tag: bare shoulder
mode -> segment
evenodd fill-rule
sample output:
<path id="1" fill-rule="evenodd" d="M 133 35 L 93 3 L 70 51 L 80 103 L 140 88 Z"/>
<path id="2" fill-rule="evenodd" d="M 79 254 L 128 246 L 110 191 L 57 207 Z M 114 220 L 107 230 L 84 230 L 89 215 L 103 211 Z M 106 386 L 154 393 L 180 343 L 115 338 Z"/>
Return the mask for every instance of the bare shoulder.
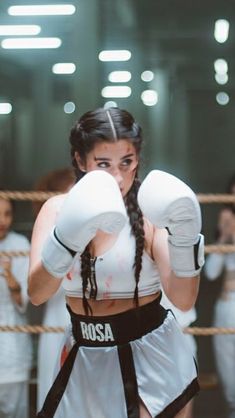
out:
<path id="1" fill-rule="evenodd" d="M 62 194 L 51 197 L 47 200 L 42 207 L 43 210 L 46 211 L 59 211 L 60 208 L 67 194 Z"/>
<path id="2" fill-rule="evenodd" d="M 36 219 L 34 226 L 34 230 L 41 230 L 45 228 L 51 227 L 55 222 L 57 215 L 58 214 L 66 196 L 66 194 L 62 194 L 60 195 L 54 196 L 48 199 L 43 205 Z"/>
<path id="3" fill-rule="evenodd" d="M 48 199 L 43 205 L 38 215 L 38 218 L 49 216 L 49 217 L 54 215 L 56 218 L 57 213 L 59 212 L 62 205 L 65 199 L 66 195 L 67 194 L 59 194 L 61 195 L 54 196 Z"/>

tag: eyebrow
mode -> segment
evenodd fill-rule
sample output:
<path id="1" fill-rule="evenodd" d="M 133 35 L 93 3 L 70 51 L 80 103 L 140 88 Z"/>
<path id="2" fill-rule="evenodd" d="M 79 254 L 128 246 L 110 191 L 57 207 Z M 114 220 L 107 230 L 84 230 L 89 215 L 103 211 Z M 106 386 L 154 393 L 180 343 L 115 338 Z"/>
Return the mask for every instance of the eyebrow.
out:
<path id="1" fill-rule="evenodd" d="M 94 160 L 97 161 L 111 161 L 111 160 L 110 158 L 102 157 L 94 157 Z M 121 160 L 123 160 L 130 157 L 133 157 L 134 155 L 135 154 L 131 153 L 129 154 L 128 154 L 122 157 Z"/>

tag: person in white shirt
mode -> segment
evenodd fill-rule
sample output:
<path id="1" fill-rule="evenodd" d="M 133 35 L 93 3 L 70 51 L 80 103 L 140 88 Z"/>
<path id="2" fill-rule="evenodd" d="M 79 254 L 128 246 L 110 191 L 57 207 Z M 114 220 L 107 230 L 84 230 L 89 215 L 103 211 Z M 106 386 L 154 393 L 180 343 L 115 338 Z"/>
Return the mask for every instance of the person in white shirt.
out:
<path id="1" fill-rule="evenodd" d="M 9 332 L 0 332 L 0 418 L 28 418 L 28 383 L 31 366 L 31 356 L 32 348 L 30 335 L 25 333 Z M 5 325 L 14 326 L 27 324 L 26 311 L 28 302 L 27 289 L 28 263 L 28 256 L 11 257 L 5 256 L 0 256 L 0 325 Z M 23 235 L 10 230 L 13 219 L 13 212 L 12 201 L 0 198 L 0 252 L 21 251 L 25 252 L 29 251 L 30 245 L 28 239 Z"/>
<path id="2" fill-rule="evenodd" d="M 222 280 L 221 292 L 214 309 L 214 318 L 213 323 L 215 327 L 235 327 L 235 253 L 212 253 L 207 256 L 205 266 L 205 274 L 208 280 L 213 281 L 219 278 Z M 229 418 L 235 418 L 235 334 L 224 335 L 220 334 L 213 337 L 213 341 L 216 365 L 218 374 L 229 409 Z M 227 205 L 219 213 L 218 221 L 217 244 L 235 244 L 235 205 Z M 235 177 L 230 182 L 229 193 L 235 194 Z"/>

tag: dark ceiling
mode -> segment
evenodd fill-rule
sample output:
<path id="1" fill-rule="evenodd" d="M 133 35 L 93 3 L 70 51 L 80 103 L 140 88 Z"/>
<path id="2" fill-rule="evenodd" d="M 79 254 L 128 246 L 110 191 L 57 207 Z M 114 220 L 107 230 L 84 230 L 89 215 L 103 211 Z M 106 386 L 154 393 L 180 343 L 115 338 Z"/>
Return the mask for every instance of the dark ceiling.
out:
<path id="1" fill-rule="evenodd" d="M 160 66 L 169 68 L 188 83 L 192 87 L 212 88 L 215 84 L 213 73 L 213 62 L 216 58 L 223 57 L 228 60 L 230 77 L 229 86 L 235 84 L 232 75 L 234 67 L 234 29 L 232 25 L 235 19 L 235 0 L 190 0 L 98 0 L 96 4 L 98 13 L 97 18 L 100 28 L 100 48 L 121 48 L 132 49 L 137 54 L 143 68 L 155 69 Z M 76 39 L 74 39 L 76 26 L 80 24 L 80 19 L 86 20 L 86 16 L 80 16 L 81 3 L 85 1 L 87 6 L 93 4 L 94 0 L 70 1 L 77 6 L 77 12 L 73 16 L 41 17 L 13 17 L 7 15 L 7 7 L 21 2 L 5 0 L 0 3 L 0 24 L 25 23 L 33 23 L 42 25 L 41 36 L 58 36 L 62 38 L 63 44 L 58 50 L 4 50 L 0 47 L 1 74 L 23 70 L 30 70 L 39 65 L 49 65 L 57 60 L 71 61 L 80 59 L 79 53 L 76 49 Z M 227 18 L 230 22 L 229 40 L 224 44 L 218 44 L 214 39 L 213 35 L 214 23 L 217 18 Z M 87 18 L 86 27 L 86 32 L 82 34 L 85 44 L 87 36 L 92 29 Z M 23 1 L 24 4 L 44 4 L 41 0 Z M 60 3 L 54 0 L 49 3 Z"/>
<path id="2" fill-rule="evenodd" d="M 120 1 L 113 8 L 113 2 L 107 0 L 102 3 L 106 11 L 104 25 L 104 31 L 110 45 L 115 44 L 124 46 L 133 45 L 140 54 L 143 65 L 149 68 L 167 67 L 177 74 L 191 88 L 217 88 L 214 78 L 213 64 L 215 59 L 224 58 L 228 61 L 230 78 L 228 87 L 232 87 L 235 81 L 232 75 L 234 71 L 234 40 L 235 34 L 233 24 L 235 20 L 235 0 L 229 0 L 142 0 Z M 228 41 L 222 45 L 216 42 L 213 35 L 215 21 L 220 18 L 226 18 L 230 23 L 230 29 Z M 125 8 L 126 4 L 128 12 L 125 18 Z"/>

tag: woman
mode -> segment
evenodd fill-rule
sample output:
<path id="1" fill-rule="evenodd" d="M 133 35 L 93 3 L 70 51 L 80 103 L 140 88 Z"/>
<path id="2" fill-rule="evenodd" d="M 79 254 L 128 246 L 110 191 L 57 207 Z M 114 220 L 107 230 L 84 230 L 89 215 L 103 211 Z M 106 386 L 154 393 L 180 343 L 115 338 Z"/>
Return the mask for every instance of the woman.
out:
<path id="1" fill-rule="evenodd" d="M 111 413 L 113 418 L 185 417 L 185 406 L 198 390 L 196 366 L 182 334 L 172 314 L 160 306 L 160 278 L 166 294 L 179 309 L 187 310 L 193 306 L 197 297 L 199 282 L 198 277 L 203 261 L 203 240 L 199 234 L 201 226 L 200 210 L 196 197 L 189 187 L 173 176 L 156 170 L 151 172 L 140 186 L 138 171 L 142 138 L 141 129 L 128 112 L 115 108 L 107 110 L 100 109 L 84 114 L 71 131 L 70 139 L 72 159 L 78 181 L 67 194 L 48 200 L 42 209 L 36 221 L 33 232 L 29 287 L 29 295 L 35 305 L 41 304 L 53 295 L 60 286 L 64 287 L 72 326 L 59 357 L 57 369 L 60 370 L 38 417 L 52 417 L 61 418 L 65 416 L 86 418 L 109 417 Z M 187 364 L 186 373 L 181 373 L 182 364 Z"/>
<path id="2" fill-rule="evenodd" d="M 8 333 L 4 332 L 0 332 L 0 349 L 1 353 L 0 360 L 0 414 L 1 418 L 28 418 L 28 383 L 31 364 L 31 340 L 29 334 L 13 332 Z M 28 256 L 11 257 L 9 256 L 0 256 L 0 324 L 12 326 L 27 324 L 27 319 L 25 314 L 28 301 L 27 291 L 28 261 Z M 13 208 L 10 200 L 0 198 L 0 252 L 23 251 L 29 251 L 29 243 L 26 237 L 11 230 L 11 226 L 13 221 Z"/>
<path id="3" fill-rule="evenodd" d="M 205 267 L 205 274 L 209 280 L 213 281 L 220 277 L 222 281 L 221 293 L 215 305 L 214 322 L 215 327 L 235 327 L 235 253 L 219 254 L 213 253 L 207 256 Z M 235 418 L 235 372 L 234 374 L 235 359 L 234 355 L 235 349 L 235 335 L 215 335 L 213 338 L 214 350 L 217 369 L 229 410 L 229 418 Z M 217 235 L 217 244 L 235 244 L 235 205 L 227 205 L 220 211 L 218 220 Z M 235 194 L 235 178 L 234 175 L 229 184 L 228 193 Z"/>

